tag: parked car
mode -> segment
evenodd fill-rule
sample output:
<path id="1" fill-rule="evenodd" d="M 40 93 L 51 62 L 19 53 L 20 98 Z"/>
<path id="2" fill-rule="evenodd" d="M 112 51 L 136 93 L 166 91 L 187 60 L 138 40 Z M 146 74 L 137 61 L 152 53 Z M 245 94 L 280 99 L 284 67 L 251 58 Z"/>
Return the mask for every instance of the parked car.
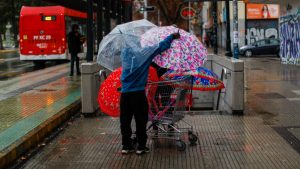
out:
<path id="1" fill-rule="evenodd" d="M 277 55 L 279 58 L 280 50 L 280 42 L 278 39 L 272 38 L 268 38 L 270 39 L 266 39 L 260 40 L 255 42 L 250 45 L 242 46 L 239 51 L 241 56 L 242 55 L 248 57 L 255 55 Z"/>

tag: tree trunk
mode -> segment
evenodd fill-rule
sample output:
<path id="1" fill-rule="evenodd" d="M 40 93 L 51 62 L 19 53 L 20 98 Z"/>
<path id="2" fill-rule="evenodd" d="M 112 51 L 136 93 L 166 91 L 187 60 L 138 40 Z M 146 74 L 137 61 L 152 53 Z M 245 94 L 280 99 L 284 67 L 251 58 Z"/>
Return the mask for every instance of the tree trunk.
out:
<path id="1" fill-rule="evenodd" d="M 2 34 L 0 34 L 0 50 L 3 50 L 4 49 L 3 44 Z"/>

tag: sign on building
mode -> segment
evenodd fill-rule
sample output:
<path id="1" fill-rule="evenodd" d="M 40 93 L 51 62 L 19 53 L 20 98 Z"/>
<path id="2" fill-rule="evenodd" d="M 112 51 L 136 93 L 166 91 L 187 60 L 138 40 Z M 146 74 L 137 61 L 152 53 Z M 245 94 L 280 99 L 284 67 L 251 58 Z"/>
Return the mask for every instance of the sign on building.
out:
<path id="1" fill-rule="evenodd" d="M 279 18 L 279 5 L 275 4 L 247 4 L 247 19 L 275 19 Z"/>
<path id="2" fill-rule="evenodd" d="M 197 13 L 196 14 L 196 10 L 194 8 L 190 7 L 185 7 L 181 9 L 180 14 L 183 19 L 190 20 L 195 18 Z"/>

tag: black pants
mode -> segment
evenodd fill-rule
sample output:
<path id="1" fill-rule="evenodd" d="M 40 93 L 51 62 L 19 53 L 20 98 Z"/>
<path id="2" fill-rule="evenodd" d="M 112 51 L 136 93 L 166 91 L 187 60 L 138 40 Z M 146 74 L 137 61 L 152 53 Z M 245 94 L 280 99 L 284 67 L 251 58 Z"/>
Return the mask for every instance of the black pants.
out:
<path id="1" fill-rule="evenodd" d="M 148 104 L 147 99 L 145 93 L 145 91 L 139 91 L 135 92 L 121 93 L 120 104 L 120 109 L 121 113 L 120 117 L 122 140 L 122 145 L 125 147 L 131 147 L 132 145 L 131 134 L 132 136 L 131 122 L 133 117 L 135 118 L 136 126 L 136 134 L 138 145 L 138 147 L 145 147 L 147 140 L 146 128 L 148 119 Z"/>
<path id="2" fill-rule="evenodd" d="M 79 61 L 79 56 L 78 58 L 77 53 L 71 53 L 71 65 L 70 74 L 73 75 L 74 69 L 74 63 L 76 60 L 76 68 L 77 74 L 80 74 Z"/>

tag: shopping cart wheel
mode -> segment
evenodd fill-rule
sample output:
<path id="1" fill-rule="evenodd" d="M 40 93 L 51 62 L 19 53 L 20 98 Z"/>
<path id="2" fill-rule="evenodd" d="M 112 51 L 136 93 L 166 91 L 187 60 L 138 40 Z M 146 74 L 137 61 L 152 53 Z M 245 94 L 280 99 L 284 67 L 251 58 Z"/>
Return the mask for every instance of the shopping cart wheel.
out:
<path id="1" fill-rule="evenodd" d="M 177 146 L 177 150 L 180 151 L 184 151 L 186 148 L 186 143 L 181 140 L 177 140 L 176 142 Z"/>
<path id="2" fill-rule="evenodd" d="M 191 145 L 195 145 L 198 140 L 198 137 L 194 134 L 189 132 L 188 137 L 189 141 Z"/>

